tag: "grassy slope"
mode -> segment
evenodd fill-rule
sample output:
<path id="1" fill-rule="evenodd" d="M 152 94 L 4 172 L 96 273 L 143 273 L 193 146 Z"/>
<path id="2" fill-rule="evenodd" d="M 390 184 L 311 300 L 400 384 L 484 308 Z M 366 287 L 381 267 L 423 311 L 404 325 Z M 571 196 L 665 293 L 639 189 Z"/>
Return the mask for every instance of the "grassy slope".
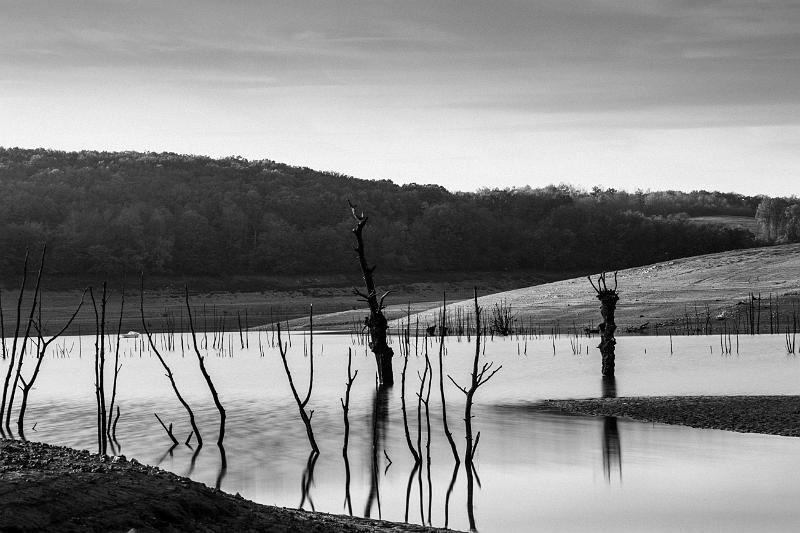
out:
<path id="1" fill-rule="evenodd" d="M 616 316 L 619 329 L 648 322 L 654 324 L 683 316 L 687 307 L 693 310 L 695 304 L 702 308 L 707 304 L 714 315 L 746 298 L 750 292 L 775 295 L 800 294 L 800 244 L 790 244 L 691 257 L 623 270 L 618 273 L 618 288 L 620 295 Z M 546 326 L 557 322 L 562 326 L 597 324 L 601 320 L 598 303 L 586 277 L 566 280 L 479 297 L 479 304 L 488 311 L 497 303 L 505 301 L 510 305 L 518 320 Z M 418 317 L 421 324 L 433 324 L 438 310 L 437 306 L 412 317 L 412 322 Z M 451 313 L 457 306 L 470 310 L 473 302 L 466 300 L 447 306 Z"/>
<path id="2" fill-rule="evenodd" d="M 693 217 L 689 219 L 691 222 L 707 224 L 718 224 L 733 228 L 743 228 L 755 235 L 758 233 L 758 224 L 754 217 L 738 216 L 701 216 L 699 217 Z"/>

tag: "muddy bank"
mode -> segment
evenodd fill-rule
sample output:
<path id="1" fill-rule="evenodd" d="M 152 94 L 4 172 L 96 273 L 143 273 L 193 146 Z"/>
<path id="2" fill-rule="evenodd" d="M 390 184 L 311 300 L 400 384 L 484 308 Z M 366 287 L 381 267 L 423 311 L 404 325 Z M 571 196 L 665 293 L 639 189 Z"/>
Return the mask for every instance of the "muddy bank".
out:
<path id="1" fill-rule="evenodd" d="M 7 532 L 84 532 L 88 531 L 109 532 L 195 531 L 200 532 L 386 532 L 432 532 L 445 530 L 366 519 L 289 509 L 257 504 L 239 497 L 208 488 L 204 485 L 159 469 L 120 457 L 103 457 L 84 451 L 38 443 L 0 440 L 0 531 Z"/>
<path id="2" fill-rule="evenodd" d="M 540 405 L 545 408 L 553 408 L 576 414 L 623 417 L 643 421 L 682 425 L 699 428 L 718 429 L 731 431 L 800 437 L 800 396 L 697 396 L 693 397 L 641 397 L 565 400 L 547 400 Z"/>

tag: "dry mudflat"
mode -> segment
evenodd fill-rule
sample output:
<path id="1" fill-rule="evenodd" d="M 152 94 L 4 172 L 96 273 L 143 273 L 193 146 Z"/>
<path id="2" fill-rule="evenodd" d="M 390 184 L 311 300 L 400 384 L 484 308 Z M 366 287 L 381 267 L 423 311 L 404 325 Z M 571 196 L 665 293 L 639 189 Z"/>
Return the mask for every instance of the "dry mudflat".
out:
<path id="1" fill-rule="evenodd" d="M 681 318 L 687 314 L 694 315 L 696 307 L 704 314 L 706 304 L 713 317 L 723 314 L 730 316 L 735 313 L 737 304 L 746 301 L 750 293 L 761 294 L 764 307 L 768 295 L 797 298 L 800 294 L 800 244 L 786 244 L 677 259 L 619 271 L 617 277 L 620 300 L 617 305 L 616 320 L 620 333 L 647 323 L 651 332 L 657 327 L 679 327 Z M 525 325 L 551 326 L 557 323 L 564 329 L 575 325 L 582 328 L 600 322 L 599 304 L 586 276 L 478 297 L 479 306 L 490 312 L 496 304 L 507 304 L 519 322 Z M 412 323 L 435 324 L 439 305 L 411 317 Z M 466 300 L 447 305 L 451 317 L 460 307 L 463 313 L 470 313 L 474 302 Z M 613 273 L 608 279 L 613 287 Z"/>
<path id="2" fill-rule="evenodd" d="M 368 532 L 417 533 L 443 531 L 427 527 L 260 505 L 242 498 L 209 488 L 204 485 L 162 470 L 120 457 L 100 456 L 72 449 L 31 442 L 0 440 L 0 532 L 142 532 L 165 531 L 220 532 L 319 532 L 345 533 Z"/>
<path id="3" fill-rule="evenodd" d="M 549 400 L 539 405 L 547 409 L 557 409 L 575 414 L 598 416 L 615 416 L 643 421 L 682 425 L 698 428 L 717 429 L 740 432 L 755 433 L 800 437 L 800 396 L 693 396 L 689 397 L 633 397 L 563 400 Z"/>

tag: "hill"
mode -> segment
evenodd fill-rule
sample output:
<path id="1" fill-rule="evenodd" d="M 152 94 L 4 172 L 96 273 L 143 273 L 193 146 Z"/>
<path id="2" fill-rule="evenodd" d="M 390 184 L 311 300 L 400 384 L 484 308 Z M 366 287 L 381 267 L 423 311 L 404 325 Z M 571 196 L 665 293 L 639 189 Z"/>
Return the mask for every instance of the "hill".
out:
<path id="1" fill-rule="evenodd" d="M 689 216 L 754 216 L 760 198 L 720 192 L 638 191 L 634 193 L 596 188 L 586 192 L 567 185 L 455 193 L 438 186 L 366 180 L 263 160 L 254 161 L 233 157 L 219 159 L 169 153 L 107 152 L 65 152 L 41 149 L 0 148 L 0 276 L 12 281 L 20 271 L 25 248 L 36 251 L 47 242 L 49 258 L 48 276 L 110 278 L 137 273 L 181 279 L 196 276 L 220 277 L 358 273 L 353 255 L 349 199 L 370 217 L 365 233 L 368 258 L 384 272 L 500 272 L 522 270 L 557 272 L 624 268 L 668 259 L 754 246 L 752 233 L 739 228 L 691 223 Z"/>
<path id="2" fill-rule="evenodd" d="M 705 317 L 707 307 L 713 321 L 719 316 L 732 317 L 736 312 L 737 304 L 748 303 L 750 292 L 763 299 L 755 305 L 761 308 L 763 326 L 768 332 L 767 299 L 770 294 L 781 299 L 790 308 L 782 307 L 785 318 L 800 297 L 800 243 L 725 252 L 662 262 L 618 271 L 618 288 L 620 300 L 617 306 L 616 319 L 620 332 L 649 323 L 645 331 L 655 332 L 657 325 L 663 334 L 670 328 L 680 332 L 687 314 L 693 324 L 696 311 Z M 489 312 L 496 305 L 508 306 L 520 324 L 542 327 L 547 331 L 557 323 L 563 332 L 574 325 L 580 328 L 601 322 L 599 306 L 588 280 L 584 276 L 480 297 L 479 305 Z M 412 316 L 412 321 L 425 325 L 437 323 L 438 306 Z M 469 299 L 448 305 L 450 315 L 471 312 L 473 304 Z M 399 328 L 400 320 L 391 324 Z"/>

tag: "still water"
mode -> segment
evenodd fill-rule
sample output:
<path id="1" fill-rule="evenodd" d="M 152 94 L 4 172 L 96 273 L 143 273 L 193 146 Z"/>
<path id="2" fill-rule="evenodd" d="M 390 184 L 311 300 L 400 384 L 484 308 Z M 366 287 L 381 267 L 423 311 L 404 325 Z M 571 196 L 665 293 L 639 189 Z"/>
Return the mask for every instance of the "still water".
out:
<path id="1" fill-rule="evenodd" d="M 238 333 L 224 335 L 223 349 L 201 349 L 228 415 L 224 464 L 216 442 L 219 418 L 186 337 L 176 336 L 173 350 L 167 350 L 162 336 L 157 343 L 174 373 L 180 390 L 195 411 L 206 445 L 198 452 L 182 444 L 174 448 L 152 413 L 158 413 L 182 442 L 190 433 L 189 423 L 156 357 L 141 339 L 122 339 L 117 403 L 122 410 L 117 429 L 120 453 L 262 503 L 355 515 L 468 529 L 467 481 L 463 463 L 457 470 L 442 429 L 437 341 L 412 340 L 407 373 L 406 395 L 411 439 L 431 461 L 416 470 L 405 437 L 401 405 L 402 356 L 395 342 L 395 386 L 385 394 L 376 393 L 374 358 L 359 340 L 349 335 L 314 336 L 314 387 L 308 406 L 313 411 L 312 424 L 322 454 L 309 462 L 310 448 L 276 348 L 270 346 L 271 334 L 250 332 L 244 349 Z M 794 531 L 800 521 L 800 439 L 693 429 L 604 418 L 567 416 L 537 408 L 539 399 L 602 396 L 597 339 L 543 338 L 499 338 L 486 342 L 480 361 L 502 365 L 502 370 L 476 393 L 473 426 L 481 435 L 477 451 L 473 506 L 476 528 L 482 532 L 549 530 L 576 531 L 618 530 L 679 531 Z M 782 336 L 740 337 L 731 354 L 720 354 L 720 337 L 623 337 L 617 344 L 617 395 L 800 394 L 800 359 L 786 355 Z M 26 438 L 96 451 L 93 375 L 94 337 L 59 339 L 44 364 L 26 415 Z M 467 385 L 475 342 L 447 338 L 443 371 L 461 385 Z M 462 458 L 464 453 L 464 395 L 445 377 L 447 416 Z M 308 385 L 308 337 L 296 333 L 292 334 L 288 361 L 302 398 Z M 346 391 L 348 350 L 357 374 L 350 398 L 349 505 L 346 466 L 342 452 L 344 428 L 340 399 Z M 424 406 L 418 419 L 417 396 L 427 348 L 435 374 L 429 404 L 430 446 Z M 109 395 L 114 363 L 109 362 L 106 380 Z"/>

